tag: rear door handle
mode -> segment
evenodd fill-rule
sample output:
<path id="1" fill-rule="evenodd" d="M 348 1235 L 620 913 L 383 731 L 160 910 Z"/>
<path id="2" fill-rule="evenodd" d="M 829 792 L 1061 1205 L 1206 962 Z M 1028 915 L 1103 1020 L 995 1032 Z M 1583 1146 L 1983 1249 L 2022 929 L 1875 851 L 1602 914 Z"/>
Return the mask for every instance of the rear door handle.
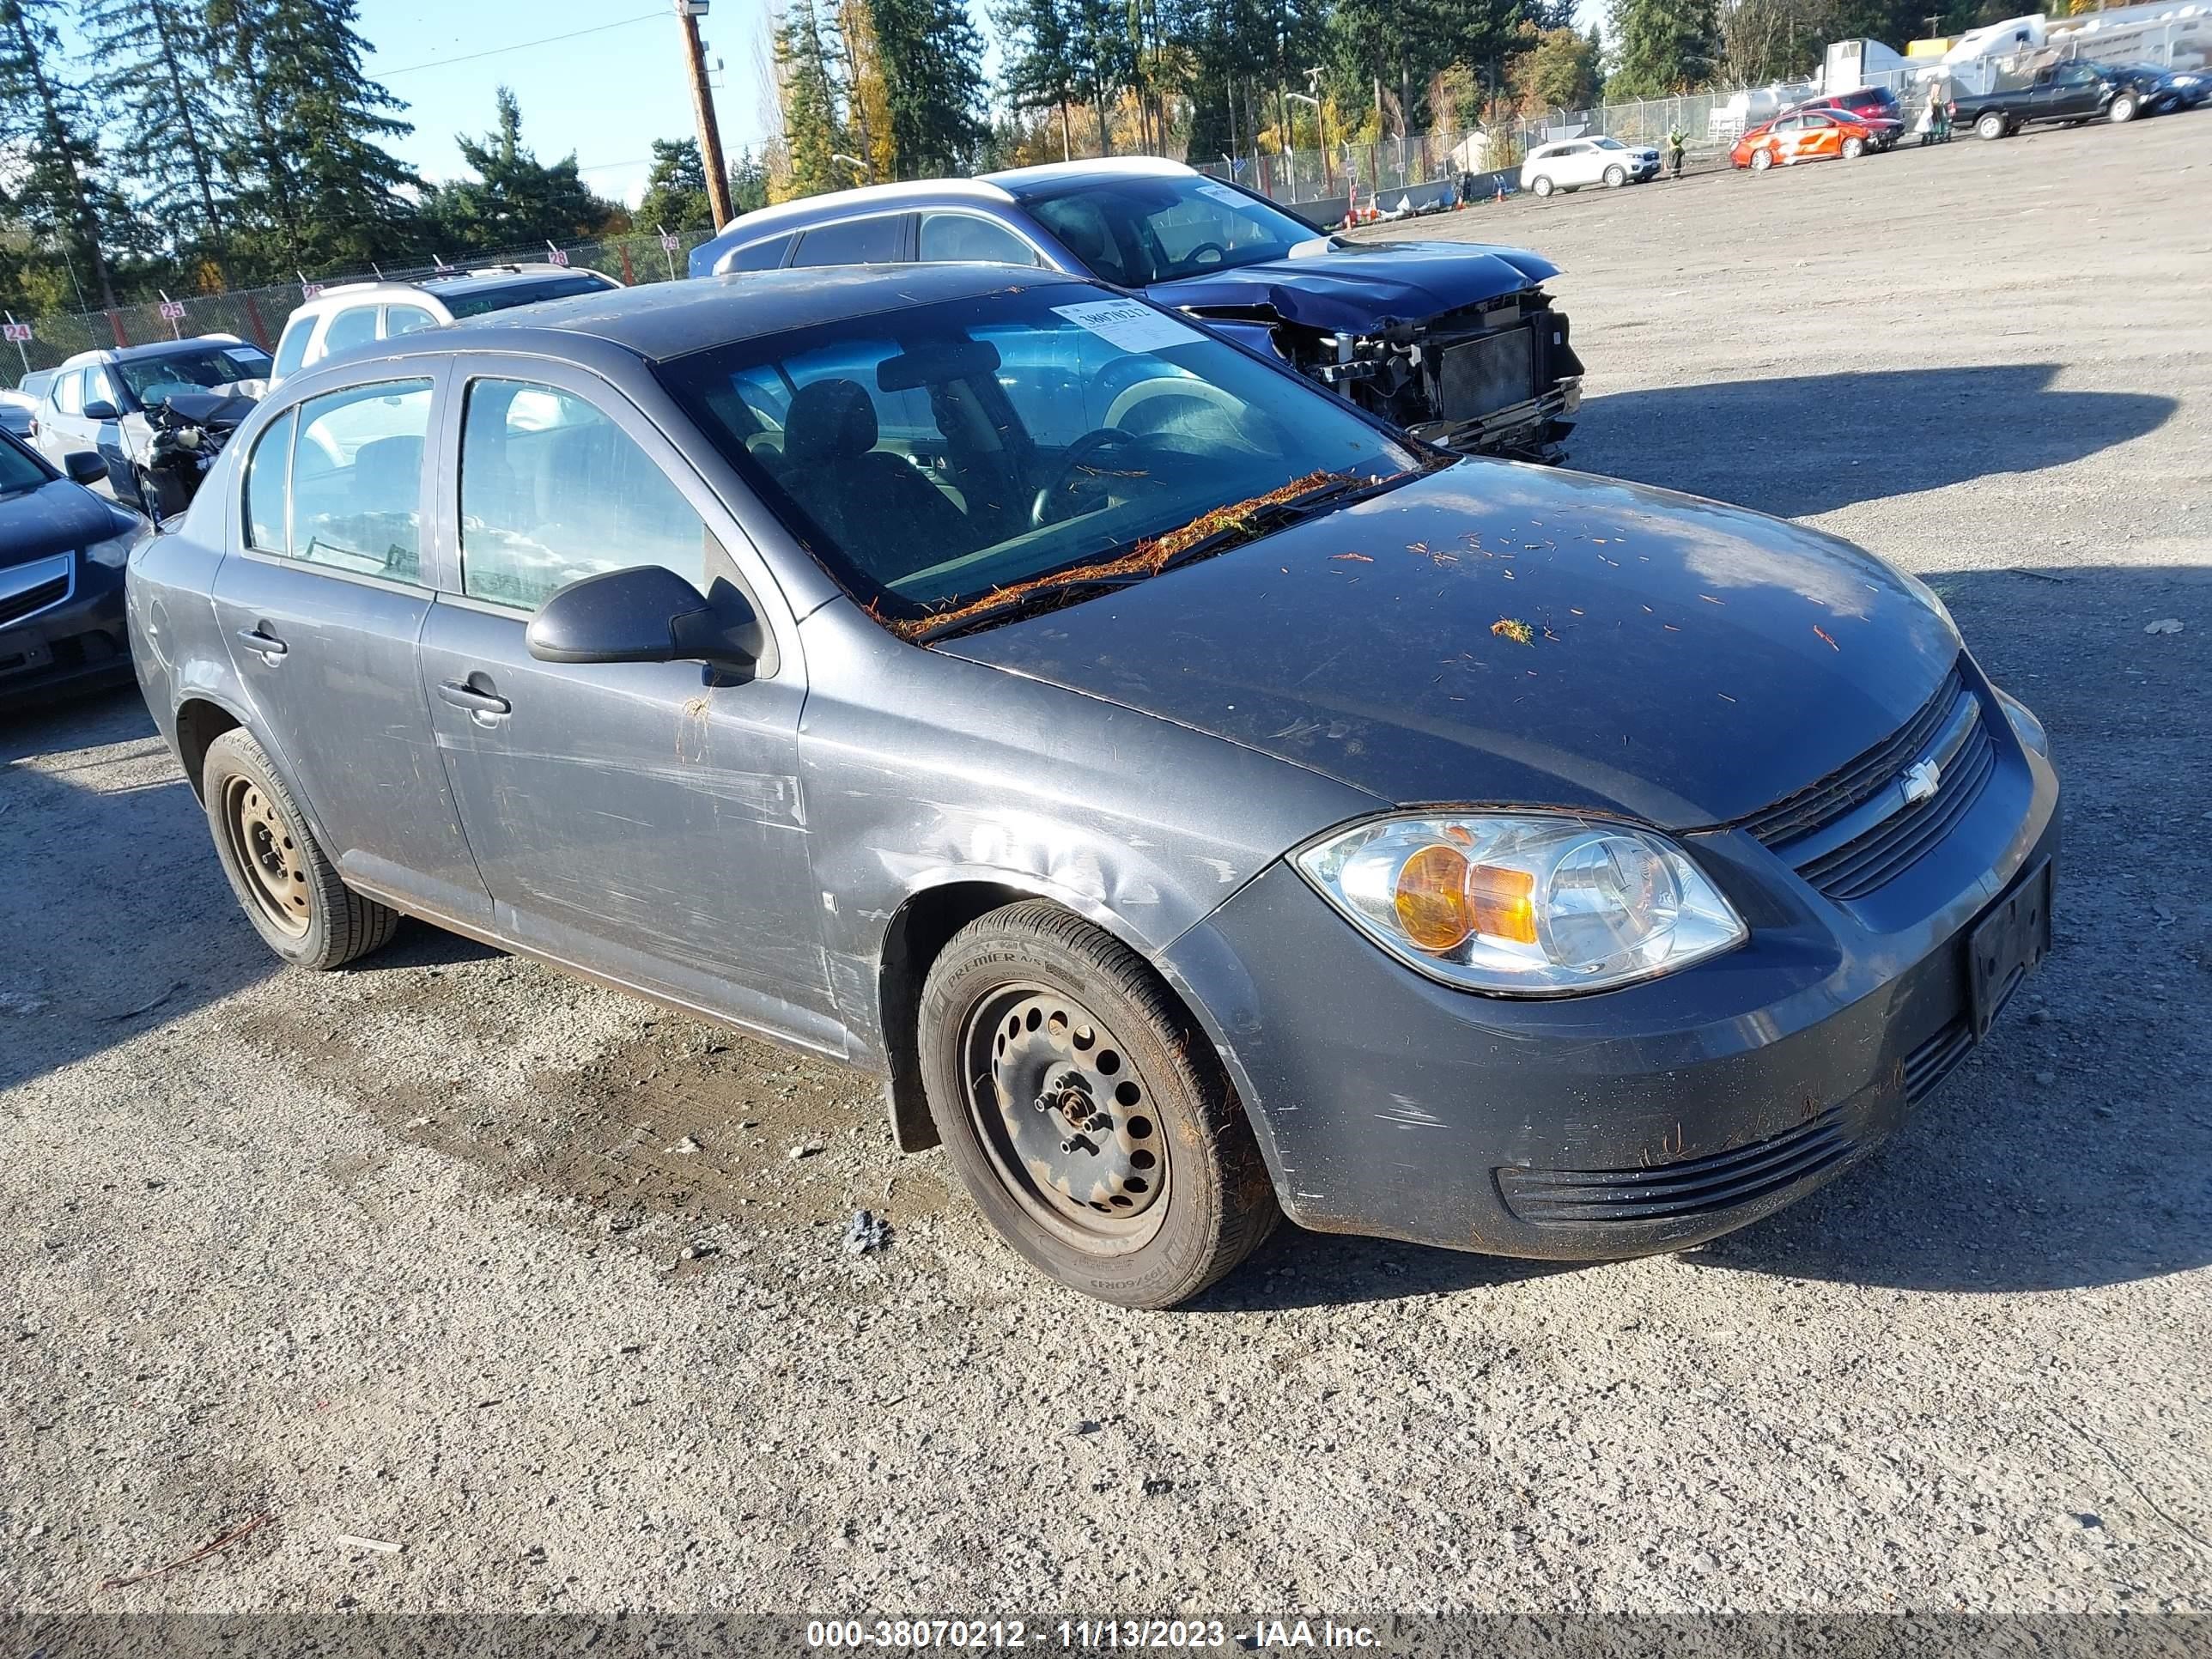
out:
<path id="1" fill-rule="evenodd" d="M 504 715 L 511 713 L 511 704 L 507 699 L 480 690 L 463 683 L 447 682 L 438 684 L 439 696 L 449 704 L 477 714 Z"/>
<path id="2" fill-rule="evenodd" d="M 267 661 L 272 662 L 286 654 L 289 647 L 283 641 L 267 633 L 258 625 L 251 629 L 240 631 L 238 638 Z"/>

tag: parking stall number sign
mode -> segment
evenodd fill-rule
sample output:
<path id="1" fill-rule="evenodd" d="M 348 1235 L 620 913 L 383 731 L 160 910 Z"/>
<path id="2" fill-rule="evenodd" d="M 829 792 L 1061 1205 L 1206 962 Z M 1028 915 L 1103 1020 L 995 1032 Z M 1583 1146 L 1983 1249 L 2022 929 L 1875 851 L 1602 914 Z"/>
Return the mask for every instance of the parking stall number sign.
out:
<path id="1" fill-rule="evenodd" d="M 569 264 L 569 257 L 565 251 L 555 247 L 550 253 L 550 260 L 552 264 L 562 267 L 567 267 Z"/>
<path id="2" fill-rule="evenodd" d="M 4 325 L 4 339 L 7 343 L 27 343 L 33 339 L 33 326 L 27 323 L 9 322 Z"/>
<path id="3" fill-rule="evenodd" d="M 186 308 L 184 302 L 173 300 L 165 299 L 159 304 L 159 314 L 163 319 L 174 321 L 182 319 L 186 315 Z"/>
<path id="4" fill-rule="evenodd" d="M 679 239 L 675 234 L 664 232 L 659 236 L 660 246 L 665 252 L 672 254 L 678 250 L 680 244 Z"/>

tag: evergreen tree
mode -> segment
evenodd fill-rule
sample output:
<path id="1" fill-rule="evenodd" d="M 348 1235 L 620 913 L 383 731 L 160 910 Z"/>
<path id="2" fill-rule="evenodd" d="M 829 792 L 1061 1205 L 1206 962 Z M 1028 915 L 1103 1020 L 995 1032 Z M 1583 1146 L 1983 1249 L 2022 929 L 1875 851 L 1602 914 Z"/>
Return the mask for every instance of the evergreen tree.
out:
<path id="1" fill-rule="evenodd" d="M 889 88 L 870 0 L 837 0 L 836 34 L 842 59 L 847 115 L 858 156 L 864 161 L 866 181 L 874 182 L 896 176 L 897 155 Z"/>
<path id="2" fill-rule="evenodd" d="M 101 178 L 96 123 L 82 88 L 66 76 L 55 21 L 56 0 L 0 0 L 0 140 L 19 153 L 21 170 L 11 191 L 13 210 L 33 232 L 54 237 L 73 261 L 82 261 L 104 307 L 117 304 L 111 270 L 102 243 L 105 222 L 122 217 L 120 201 Z"/>
<path id="3" fill-rule="evenodd" d="M 813 0 L 795 0 L 775 36 L 775 58 L 779 99 L 789 161 L 788 193 L 794 196 L 811 195 L 838 188 L 846 183 L 843 164 L 834 161 L 834 155 L 843 148 L 836 75 L 831 61 L 830 39 Z"/>
<path id="4" fill-rule="evenodd" d="M 412 209 L 399 190 L 420 182 L 382 143 L 412 131 L 395 112 L 405 106 L 364 73 L 361 60 L 367 44 L 355 30 L 355 0 L 207 0 L 209 28 L 228 45 L 216 77 L 234 114 L 225 161 L 240 220 L 234 241 L 252 234 L 264 263 L 275 270 L 355 266 L 410 252 L 416 242 Z"/>
<path id="5" fill-rule="evenodd" d="M 714 228 L 707 187 L 707 177 L 696 139 L 652 141 L 652 161 L 647 184 L 634 219 L 641 228 L 656 228 L 675 232 Z"/>
<path id="6" fill-rule="evenodd" d="M 769 188 L 769 173 L 765 161 L 748 149 L 741 149 L 738 160 L 730 168 L 728 180 L 731 204 L 735 213 L 741 215 L 767 206 L 770 199 Z"/>
<path id="7" fill-rule="evenodd" d="M 1062 156 L 1074 154 L 1070 110 L 1079 95 L 1075 63 L 1074 26 L 1066 0 L 1009 0 L 994 19 L 1002 40 L 1001 93 L 1014 112 L 1050 112 L 1057 118 Z"/>
<path id="8" fill-rule="evenodd" d="M 428 190 L 422 207 L 424 223 L 441 247 L 489 251 L 575 240 L 600 234 L 617 210 L 616 204 L 599 198 L 582 183 L 574 152 L 550 166 L 540 162 L 521 140 L 520 105 L 510 89 L 503 86 L 495 91 L 496 128 L 479 139 L 455 136 L 463 160 L 478 175 L 475 180 L 457 180 Z"/>
<path id="9" fill-rule="evenodd" d="M 219 145 L 226 118 L 216 96 L 205 13 L 188 0 L 93 0 L 82 16 L 86 33 L 102 70 L 95 88 L 107 103 L 112 127 L 119 136 L 115 161 L 137 187 L 139 205 L 158 224 L 170 228 L 173 246 L 196 240 L 210 257 L 220 260 L 224 238 L 223 213 L 218 202 Z"/>
<path id="10" fill-rule="evenodd" d="M 1594 40 L 1578 33 L 1571 27 L 1562 27 L 1537 34 L 1531 29 L 1529 49 L 1514 58 L 1510 78 L 1523 112 L 1534 115 L 1553 108 L 1570 112 L 1591 107 L 1595 101 L 1598 82 L 1598 46 Z"/>
<path id="11" fill-rule="evenodd" d="M 900 177 L 918 178 L 957 172 L 971 161 L 985 135 L 981 37 L 961 0 L 867 0 L 878 63 L 885 82 L 890 127 L 890 145 Z"/>
<path id="12" fill-rule="evenodd" d="M 1610 30 L 1617 46 L 1618 62 L 1607 83 L 1614 98 L 1626 100 L 1662 97 L 1692 90 L 1708 84 L 1714 72 L 1720 40 L 1715 0 L 1614 0 Z"/>

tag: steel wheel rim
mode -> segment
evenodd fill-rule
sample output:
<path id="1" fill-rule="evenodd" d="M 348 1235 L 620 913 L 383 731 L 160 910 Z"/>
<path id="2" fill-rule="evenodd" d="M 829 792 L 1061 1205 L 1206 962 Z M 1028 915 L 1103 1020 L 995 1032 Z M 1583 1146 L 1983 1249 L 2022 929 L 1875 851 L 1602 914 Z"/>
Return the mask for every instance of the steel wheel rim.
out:
<path id="1" fill-rule="evenodd" d="M 1030 1216 L 1057 1237 L 1092 1255 L 1122 1255 L 1141 1248 L 1155 1236 L 1166 1213 L 1172 1164 L 1152 1086 L 1112 1029 L 1077 1000 L 1036 983 L 1003 986 L 977 999 L 963 1023 L 960 1044 L 966 1105 L 977 1139 L 998 1182 Z"/>
<path id="2" fill-rule="evenodd" d="M 233 857 L 254 908 L 270 926 L 289 938 L 301 938 L 307 933 L 313 919 L 312 895 L 302 849 L 266 791 L 251 777 L 234 775 L 224 782 L 221 817 Z"/>

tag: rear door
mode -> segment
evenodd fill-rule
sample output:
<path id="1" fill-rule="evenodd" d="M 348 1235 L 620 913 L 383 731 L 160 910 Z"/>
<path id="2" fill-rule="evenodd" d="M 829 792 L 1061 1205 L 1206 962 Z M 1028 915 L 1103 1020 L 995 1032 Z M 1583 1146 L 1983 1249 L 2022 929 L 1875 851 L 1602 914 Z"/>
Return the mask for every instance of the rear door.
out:
<path id="1" fill-rule="evenodd" d="M 536 608 L 566 582 L 603 571 L 660 563 L 703 591 L 726 581 L 750 597 L 770 629 L 761 573 L 731 556 L 743 535 L 664 434 L 613 388 L 586 371 L 538 359 L 475 358 L 447 424 L 444 522 L 453 526 L 459 566 L 430 613 L 420 666 L 440 748 L 502 934 L 545 954 L 720 1015 L 834 1049 L 842 1046 L 822 946 L 823 897 L 811 886 L 798 778 L 798 725 L 805 685 L 793 639 L 758 676 L 729 684 L 696 662 L 581 665 L 538 661 L 528 652 L 525 629 Z"/>
<path id="2" fill-rule="evenodd" d="M 416 645 L 433 598 L 422 578 L 426 489 L 434 402 L 443 365 L 433 372 L 363 381 L 307 398 L 261 430 L 245 465 L 227 553 L 213 586 L 214 608 L 235 666 L 280 754 L 275 757 L 296 787 L 343 875 L 366 888 L 463 924 L 487 927 L 491 907 L 466 844 L 436 747 L 416 663 Z"/>

